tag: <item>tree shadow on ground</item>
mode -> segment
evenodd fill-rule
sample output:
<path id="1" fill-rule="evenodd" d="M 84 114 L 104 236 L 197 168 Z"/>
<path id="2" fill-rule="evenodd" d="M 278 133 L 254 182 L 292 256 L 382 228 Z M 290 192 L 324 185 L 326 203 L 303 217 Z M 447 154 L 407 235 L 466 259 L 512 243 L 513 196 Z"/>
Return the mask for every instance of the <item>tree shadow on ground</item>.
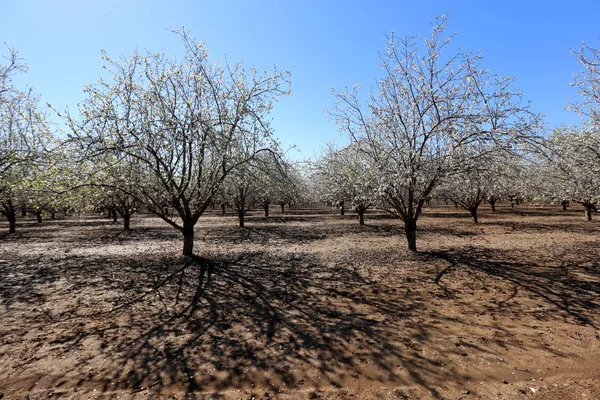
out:
<path id="1" fill-rule="evenodd" d="M 271 224 L 278 223 L 282 224 L 292 222 L 305 222 L 312 221 L 319 218 L 324 217 L 320 215 L 308 217 L 296 216 L 287 216 L 283 215 L 275 216 L 264 217 L 264 215 L 252 215 L 245 217 L 245 221 L 250 223 L 257 224 Z M 234 224 L 238 222 L 237 216 L 231 220 L 235 220 Z"/>
<path id="2" fill-rule="evenodd" d="M 531 233 L 550 232 L 555 231 L 581 233 L 589 233 L 598 232 L 598 228 L 597 224 L 589 223 L 582 218 L 578 221 L 568 222 L 562 222 L 558 227 L 556 223 L 540 221 L 504 221 L 492 220 L 482 221 L 482 225 L 494 225 L 504 227 L 509 232 L 518 231 Z"/>
<path id="3" fill-rule="evenodd" d="M 123 231 L 121 219 L 116 224 L 109 219 L 96 217 L 90 217 L 88 218 L 79 220 L 75 219 L 65 219 L 47 220 L 40 224 L 33 222 L 17 223 L 17 228 L 15 233 L 9 234 L 5 232 L 0 233 L 0 240 L 17 241 L 36 239 L 36 243 L 57 241 L 57 231 L 64 235 L 60 239 L 76 241 L 83 239 L 90 241 L 97 240 L 97 232 L 100 230 L 117 233 Z M 89 236 L 89 231 L 94 231 L 93 237 Z M 84 230 L 77 230 L 73 228 L 84 228 Z"/>
<path id="4" fill-rule="evenodd" d="M 198 233 L 198 238 L 203 242 L 216 244 L 225 243 L 230 243 L 237 244 L 247 242 L 263 244 L 273 241 L 291 243 L 303 243 L 321 240 L 327 238 L 327 233 L 322 229 L 317 226 L 309 225 L 291 225 L 272 223 L 268 225 L 259 224 L 255 225 L 248 224 L 244 229 L 236 226 L 227 226 L 211 227 Z"/>
<path id="5" fill-rule="evenodd" d="M 526 217 L 546 217 L 551 216 L 555 217 L 574 216 L 583 216 L 583 206 L 580 211 L 577 207 L 573 207 L 566 211 L 562 211 L 560 206 L 526 206 L 520 205 L 513 208 L 507 205 L 497 206 L 495 211 L 492 211 L 488 204 L 479 206 L 478 212 L 483 219 L 489 218 L 504 217 L 508 215 L 512 215 Z M 433 207 L 424 209 L 423 215 L 434 218 L 447 219 L 470 219 L 471 217 L 468 211 L 462 207 L 454 208 L 454 206 L 435 206 Z"/>
<path id="6" fill-rule="evenodd" d="M 473 237 L 480 236 L 485 233 L 480 230 L 474 230 L 473 225 L 465 226 L 459 225 L 455 226 L 426 225 L 417 228 L 418 241 L 420 236 L 433 235 L 437 235 L 447 237 Z M 404 235 L 404 230 L 402 230 L 400 234 Z"/>
<path id="7" fill-rule="evenodd" d="M 434 211 L 426 209 L 424 210 L 423 215 L 424 216 L 431 218 L 447 219 L 456 220 L 470 219 L 472 218 L 468 211 L 459 208 L 455 210 L 449 211 Z"/>
<path id="8" fill-rule="evenodd" d="M 84 391 L 100 388 L 101 392 L 150 390 L 158 394 L 169 391 L 214 393 L 233 388 L 251 391 L 258 387 L 274 396 L 289 390 L 349 387 L 357 379 L 379 385 L 417 384 L 430 391 L 449 376 L 460 386 L 471 378 L 453 365 L 449 359 L 462 356 L 459 348 L 437 348 L 433 336 L 439 335 L 439 323 L 453 320 L 429 308 L 427 315 L 434 322 L 428 323 L 422 317 L 431 299 L 429 293 L 416 291 L 398 295 L 395 285 L 373 282 L 353 265 L 330 267 L 310 254 L 282 254 L 254 252 L 212 256 L 187 263 L 175 258 L 149 259 L 93 259 L 78 257 L 61 260 L 59 273 L 55 272 L 47 282 L 29 281 L 25 274 L 16 276 L 8 283 L 14 289 L 1 291 L 2 301 L 15 296 L 15 287 L 22 286 L 10 315 L 21 313 L 19 323 L 3 331 L 0 337 L 5 347 L 20 339 L 24 328 L 32 330 L 31 345 L 24 354 L 17 354 L 14 369 L 22 369 L 33 363 L 46 362 L 66 357 L 70 360 L 68 369 L 31 382 L 31 389 L 47 386 L 59 392 L 61 387 L 77 386 Z M 32 260 L 19 267 L 36 275 L 38 262 Z M 424 345 L 437 350 L 426 355 L 421 350 Z"/>
<path id="9" fill-rule="evenodd" d="M 439 270 L 435 280 L 437 285 L 443 289 L 449 296 L 458 296 L 466 294 L 465 288 L 452 288 L 448 276 L 456 271 L 465 270 L 470 274 L 470 289 L 484 289 L 489 292 L 495 286 L 507 283 L 511 289 L 505 299 L 491 299 L 488 311 L 510 312 L 516 315 L 523 314 L 533 315 L 540 320 L 553 320 L 560 317 L 567 322 L 592 326 L 598 330 L 600 305 L 600 262 L 596 254 L 589 254 L 589 244 L 581 244 L 581 248 L 557 254 L 548 253 L 541 263 L 539 254 L 530 258 L 526 252 L 512 252 L 473 247 L 428 252 L 427 255 L 445 261 L 447 266 Z M 518 292 L 524 292 L 526 298 L 538 300 L 529 306 L 514 300 Z"/>
<path id="10" fill-rule="evenodd" d="M 566 217 L 580 217 L 584 220 L 584 207 L 576 204 L 571 206 L 566 210 L 562 210 L 559 205 L 535 205 L 517 206 L 513 208 L 509 207 L 497 207 L 496 211 L 492 214 L 501 215 L 516 215 L 526 217 Z"/>

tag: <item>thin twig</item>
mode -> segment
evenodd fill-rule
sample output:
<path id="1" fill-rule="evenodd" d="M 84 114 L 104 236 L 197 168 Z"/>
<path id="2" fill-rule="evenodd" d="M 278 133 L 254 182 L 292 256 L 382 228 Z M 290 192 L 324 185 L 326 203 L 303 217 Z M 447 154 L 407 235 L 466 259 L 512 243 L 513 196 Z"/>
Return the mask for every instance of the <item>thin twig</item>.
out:
<path id="1" fill-rule="evenodd" d="M 145 387 L 143 387 L 132 392 L 130 393 L 133 394 L 137 393 L 150 389 L 155 386 L 162 382 L 162 379 L 161 379 Z"/>

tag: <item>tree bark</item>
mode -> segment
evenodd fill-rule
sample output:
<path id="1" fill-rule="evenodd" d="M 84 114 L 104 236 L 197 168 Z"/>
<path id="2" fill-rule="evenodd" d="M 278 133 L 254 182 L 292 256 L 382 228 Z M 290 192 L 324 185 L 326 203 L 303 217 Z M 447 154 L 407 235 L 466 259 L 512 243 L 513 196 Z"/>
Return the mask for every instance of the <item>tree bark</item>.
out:
<path id="1" fill-rule="evenodd" d="M 123 226 L 125 231 L 131 230 L 130 229 L 130 223 L 131 215 L 127 213 L 126 212 L 123 216 Z"/>
<path id="2" fill-rule="evenodd" d="M 594 209 L 594 207 L 595 206 L 586 204 L 584 205 L 585 209 L 585 213 L 587 221 L 592 221 L 592 212 Z"/>
<path id="3" fill-rule="evenodd" d="M 190 257 L 193 255 L 194 235 L 194 228 L 191 221 L 184 221 L 183 230 L 184 241 L 183 252 L 183 256 Z"/>
<path id="4" fill-rule="evenodd" d="M 25 218 L 27 215 L 27 209 L 25 208 L 24 207 L 21 211 L 21 217 Z"/>
<path id="5" fill-rule="evenodd" d="M 51 219 L 54 220 L 56 219 L 56 210 L 52 209 L 51 214 Z"/>
<path id="6" fill-rule="evenodd" d="M 488 200 L 488 201 L 491 207 L 491 211 L 494 212 L 496 211 L 495 205 L 497 201 L 496 199 L 492 199 Z"/>
<path id="7" fill-rule="evenodd" d="M 118 217 L 116 209 L 113 208 L 111 209 L 113 222 L 114 223 L 116 224 L 118 221 Z"/>
<path id="8" fill-rule="evenodd" d="M 239 226 L 243 228 L 245 226 L 244 223 L 244 211 L 242 210 L 238 210 Z"/>
<path id="9" fill-rule="evenodd" d="M 280 202 L 281 208 L 281 212 L 283 215 L 284 211 L 285 203 L 281 204 Z"/>
<path id="10" fill-rule="evenodd" d="M 567 200 L 563 200 L 561 203 L 562 209 L 562 211 L 567 211 L 568 206 L 568 202 Z"/>
<path id="11" fill-rule="evenodd" d="M 16 231 L 16 214 L 15 212 L 11 212 L 5 216 L 7 217 L 9 224 L 9 233 L 15 233 Z"/>
<path id="12" fill-rule="evenodd" d="M 478 223 L 477 207 L 472 207 L 468 209 L 473 219 L 474 223 Z"/>
<path id="13" fill-rule="evenodd" d="M 340 215 L 343 216 L 345 215 L 345 205 L 343 200 L 340 204 Z"/>
<path id="14" fill-rule="evenodd" d="M 37 218 L 37 223 L 40 224 L 43 222 L 42 217 L 42 211 L 36 211 L 35 214 Z"/>
<path id="15" fill-rule="evenodd" d="M 405 233 L 408 244 L 408 249 L 411 251 L 415 252 L 417 251 L 416 242 L 416 221 L 405 221 Z"/>
<path id="16" fill-rule="evenodd" d="M 269 217 L 269 206 L 267 205 L 263 205 L 264 212 L 264 216 L 267 217 Z"/>
<path id="17" fill-rule="evenodd" d="M 359 225 L 364 225 L 364 216 L 365 210 L 363 210 L 359 209 L 358 211 L 359 221 Z"/>
<path id="18" fill-rule="evenodd" d="M 226 206 L 223 202 L 223 204 L 221 204 L 221 211 L 222 211 L 221 215 L 224 216 L 226 212 Z"/>

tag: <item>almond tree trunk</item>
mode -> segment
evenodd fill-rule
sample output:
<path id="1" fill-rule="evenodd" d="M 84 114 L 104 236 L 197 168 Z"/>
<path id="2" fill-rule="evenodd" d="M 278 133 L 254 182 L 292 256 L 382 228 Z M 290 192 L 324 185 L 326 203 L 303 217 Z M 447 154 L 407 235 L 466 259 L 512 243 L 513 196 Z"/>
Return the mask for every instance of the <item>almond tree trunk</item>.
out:
<path id="1" fill-rule="evenodd" d="M 184 220 L 183 228 L 182 232 L 184 237 L 183 256 L 190 257 L 193 255 L 194 235 L 194 227 L 190 219 L 185 221 Z"/>
<path id="2" fill-rule="evenodd" d="M 477 209 L 478 211 L 477 207 L 471 207 L 470 206 L 469 211 L 473 219 L 474 223 L 478 223 L 478 218 Z"/>
<path id="3" fill-rule="evenodd" d="M 594 209 L 594 205 L 588 204 L 586 204 L 584 205 L 585 209 L 585 213 L 587 221 L 592 221 L 592 213 Z"/>
<path id="4" fill-rule="evenodd" d="M 3 209 L 2 214 L 4 214 L 6 217 L 9 223 L 9 233 L 15 233 L 16 231 L 16 222 L 17 210 L 13 205 L 12 201 L 8 200 L 7 202 L 2 204 Z"/>
<path id="5" fill-rule="evenodd" d="M 416 242 L 416 231 L 417 227 L 416 225 L 416 221 L 411 220 L 407 220 L 406 222 L 405 220 L 405 233 L 408 244 L 408 249 L 415 252 L 417 251 Z"/>
<path id="6" fill-rule="evenodd" d="M 9 233 L 15 233 L 16 231 L 16 216 L 12 215 L 14 216 L 7 216 L 9 223 Z"/>
<path id="7" fill-rule="evenodd" d="M 243 210 L 238 210 L 239 226 L 243 228 L 245 225 L 244 218 L 244 214 L 245 214 Z"/>

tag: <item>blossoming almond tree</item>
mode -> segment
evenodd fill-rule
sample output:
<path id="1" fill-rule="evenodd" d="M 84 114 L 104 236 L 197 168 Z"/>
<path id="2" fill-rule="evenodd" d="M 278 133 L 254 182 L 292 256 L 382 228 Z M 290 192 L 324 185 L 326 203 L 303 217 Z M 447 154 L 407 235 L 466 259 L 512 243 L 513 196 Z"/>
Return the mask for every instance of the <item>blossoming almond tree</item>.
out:
<path id="1" fill-rule="evenodd" d="M 442 180 L 441 184 L 436 191 L 437 195 L 454 203 L 469 211 L 474 223 L 478 223 L 478 209 L 481 204 L 488 196 L 491 191 L 494 173 L 490 164 L 482 164 L 480 165 L 473 165 L 466 169 L 462 170 L 448 178 Z"/>
<path id="2" fill-rule="evenodd" d="M 294 163 L 284 160 L 282 160 L 279 164 L 274 184 L 273 193 L 276 203 L 280 205 L 282 214 L 285 213 L 285 205 L 287 204 L 288 208 L 302 200 L 306 192 L 306 187 L 303 172 L 296 163 Z"/>
<path id="3" fill-rule="evenodd" d="M 313 165 L 313 172 L 311 178 L 314 186 L 316 198 L 333 207 L 339 208 L 341 216 L 345 215 L 345 204 L 349 197 L 348 190 L 345 180 L 342 177 L 341 167 L 342 163 L 338 160 L 340 156 L 339 150 L 330 145 L 324 150 L 322 155 L 317 159 Z"/>
<path id="4" fill-rule="evenodd" d="M 574 74 L 574 81 L 571 85 L 577 88 L 578 93 L 581 100 L 572 102 L 569 108 L 574 110 L 587 119 L 587 122 L 595 127 L 595 129 L 600 129 L 600 49 L 587 45 L 584 42 L 581 47 L 575 54 L 576 57 L 585 69 L 581 72 Z"/>
<path id="5" fill-rule="evenodd" d="M 345 204 L 345 201 L 349 201 L 353 210 L 357 212 L 360 225 L 364 225 L 364 213 L 372 206 L 378 202 L 376 173 L 376 169 L 370 162 L 370 158 L 356 145 L 351 145 L 341 149 L 328 148 L 315 165 L 315 178 L 321 199 L 331 204 Z"/>
<path id="6" fill-rule="evenodd" d="M 245 217 L 254 205 L 257 199 L 260 182 L 257 173 L 256 167 L 249 163 L 236 169 L 229 174 L 223 183 L 222 187 L 221 194 L 227 201 L 238 215 L 239 227 L 245 227 Z"/>
<path id="7" fill-rule="evenodd" d="M 547 150 L 543 155 L 540 168 L 543 172 L 540 176 L 547 195 L 560 199 L 568 199 L 583 206 L 585 210 L 586 220 L 592 220 L 592 215 L 600 200 L 600 160 L 597 153 L 600 140 L 600 134 L 592 127 L 584 127 L 577 129 L 568 127 L 556 129 L 548 139 L 546 145 Z"/>
<path id="8" fill-rule="evenodd" d="M 446 18 L 441 16 L 433 26 L 432 35 L 426 39 L 423 51 L 418 47 L 416 37 L 399 38 L 393 34 L 389 36 L 386 48 L 380 58 L 384 76 L 378 79 L 365 104 L 359 96 L 359 87 L 333 92 L 336 107 L 330 113 L 343 131 L 347 132 L 352 141 L 360 145 L 376 166 L 380 193 L 392 213 L 403 220 L 409 249 L 416 252 L 416 237 L 417 221 L 429 196 L 444 176 L 460 167 L 454 160 L 454 154 L 463 147 L 491 143 L 515 143 L 529 136 L 540 119 L 523 102 L 521 94 L 512 88 L 513 78 L 492 75 L 479 66 L 482 57 L 451 49 L 452 37 L 445 38 Z"/>
<path id="9" fill-rule="evenodd" d="M 9 221 L 9 233 L 14 233 L 16 229 L 16 219 L 19 208 L 32 200 L 31 194 L 36 192 L 41 183 L 39 179 L 43 161 L 48 152 L 51 141 L 51 135 L 45 114 L 41 111 L 38 105 L 38 97 L 30 87 L 24 90 L 16 88 L 12 83 L 12 78 L 15 73 L 26 71 L 27 67 L 19 58 L 16 50 L 10 49 L 5 63 L 0 64 L 0 212 Z"/>
<path id="10" fill-rule="evenodd" d="M 462 166 L 457 172 L 444 178 L 436 191 L 436 195 L 454 203 L 469 211 L 474 222 L 478 224 L 478 208 L 485 201 L 489 202 L 493 211 L 495 211 L 495 204 L 500 198 L 510 199 L 512 205 L 512 198 L 522 198 L 526 192 L 525 188 L 529 188 L 530 180 L 524 173 L 526 160 L 522 155 L 509 152 L 504 149 L 491 147 L 488 151 L 477 150 L 479 157 L 473 157 L 473 154 L 467 154 L 463 162 L 458 162 L 460 157 L 456 156 L 456 161 Z"/>
<path id="11" fill-rule="evenodd" d="M 493 173 L 490 177 L 488 195 L 486 201 L 490 204 L 492 212 L 496 211 L 496 202 L 501 199 L 509 200 L 512 208 L 516 201 L 537 193 L 536 188 L 535 176 L 532 163 L 527 158 L 528 152 L 521 154 L 504 153 L 496 159 L 493 165 Z"/>
<path id="12" fill-rule="evenodd" d="M 565 200 L 570 200 L 584 206 L 586 219 L 591 221 L 593 211 L 597 210 L 597 206 L 600 199 L 600 50 L 584 43 L 575 55 L 585 69 L 581 72 L 574 74 L 574 81 L 571 85 L 577 88 L 580 99 L 572 102 L 569 108 L 579 113 L 583 120 L 583 125 L 579 127 L 564 127 L 555 129 L 546 142 L 544 147 L 538 153 L 541 158 L 539 169 L 544 172 L 540 176 L 540 180 L 548 195 L 562 200 L 563 209 L 567 209 Z"/>
<path id="13" fill-rule="evenodd" d="M 248 162 L 270 146 L 273 139 L 268 116 L 276 97 L 289 94 L 289 73 L 276 70 L 270 73 L 247 69 L 241 63 L 220 65 L 210 62 L 206 46 L 192 38 L 185 32 L 176 32 L 183 44 L 186 53 L 182 59 L 170 58 L 162 53 L 134 53 L 131 57 L 115 60 L 104 54 L 107 69 L 112 77 L 108 80 L 102 79 L 85 89 L 87 97 L 80 105 L 80 117 L 65 116 L 74 135 L 91 158 L 108 152 L 118 159 L 122 155 L 137 161 L 129 166 L 145 177 L 137 183 L 133 195 L 150 211 L 181 232 L 184 240 L 183 256 L 193 256 L 194 227 L 225 179 L 232 171 Z"/>
<path id="14" fill-rule="evenodd" d="M 287 179 L 285 172 L 290 168 L 278 153 L 263 153 L 257 160 L 254 172 L 255 182 L 257 186 L 255 198 L 256 203 L 263 209 L 265 217 L 269 217 L 269 207 L 276 199 L 279 184 Z"/>

